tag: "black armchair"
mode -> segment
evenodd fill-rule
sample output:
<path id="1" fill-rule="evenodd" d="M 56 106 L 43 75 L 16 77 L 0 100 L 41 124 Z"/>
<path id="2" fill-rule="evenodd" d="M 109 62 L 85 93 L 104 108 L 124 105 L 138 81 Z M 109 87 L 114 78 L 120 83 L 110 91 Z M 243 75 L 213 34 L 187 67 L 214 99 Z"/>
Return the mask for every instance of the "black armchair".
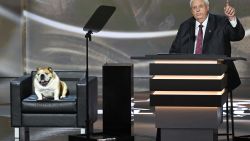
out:
<path id="1" fill-rule="evenodd" d="M 24 127 L 26 133 L 28 133 L 28 127 L 73 127 L 82 128 L 86 127 L 86 121 L 87 117 L 86 108 L 86 90 L 85 73 L 78 71 L 56 71 L 56 72 L 60 79 L 66 83 L 68 87 L 69 95 L 65 98 L 58 101 L 54 100 L 46 101 L 38 101 L 33 89 L 33 78 L 36 72 L 32 72 L 30 75 L 26 75 L 11 81 L 10 85 L 11 105 L 11 126 L 15 128 L 15 138 L 19 138 L 20 132 L 20 127 Z M 90 131 L 93 131 L 93 124 L 97 119 L 97 78 L 93 76 L 89 76 L 89 120 Z"/>

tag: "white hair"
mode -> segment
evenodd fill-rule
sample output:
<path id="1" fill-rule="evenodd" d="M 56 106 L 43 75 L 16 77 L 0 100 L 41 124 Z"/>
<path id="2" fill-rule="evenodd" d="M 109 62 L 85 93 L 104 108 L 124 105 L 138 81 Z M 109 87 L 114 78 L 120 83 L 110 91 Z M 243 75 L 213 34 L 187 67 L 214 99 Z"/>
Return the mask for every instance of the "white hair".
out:
<path id="1" fill-rule="evenodd" d="M 208 7 L 209 5 L 209 0 L 203 0 Z M 192 4 L 193 0 L 190 0 L 190 7 L 192 7 Z"/>

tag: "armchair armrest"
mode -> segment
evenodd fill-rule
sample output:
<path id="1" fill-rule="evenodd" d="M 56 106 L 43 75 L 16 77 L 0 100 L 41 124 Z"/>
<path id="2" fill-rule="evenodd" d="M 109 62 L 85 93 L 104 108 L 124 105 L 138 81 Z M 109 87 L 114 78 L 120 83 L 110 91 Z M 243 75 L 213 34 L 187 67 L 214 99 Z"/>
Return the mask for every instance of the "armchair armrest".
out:
<path id="1" fill-rule="evenodd" d="M 86 121 L 87 116 L 86 109 L 86 83 L 85 78 L 81 78 L 77 84 L 77 99 L 78 119 L 78 126 L 82 127 L 86 125 L 85 121 Z M 97 94 L 98 96 L 97 87 L 98 83 L 97 81 L 97 77 L 91 76 L 90 75 L 89 80 L 89 116 L 90 122 L 92 123 L 97 120 Z"/>
<path id="2" fill-rule="evenodd" d="M 17 127 L 21 126 L 21 101 L 32 93 L 32 77 L 29 75 L 24 75 L 24 76 L 17 78 L 16 79 L 11 81 L 10 84 L 10 92 L 11 110 L 11 126 L 13 127 Z"/>

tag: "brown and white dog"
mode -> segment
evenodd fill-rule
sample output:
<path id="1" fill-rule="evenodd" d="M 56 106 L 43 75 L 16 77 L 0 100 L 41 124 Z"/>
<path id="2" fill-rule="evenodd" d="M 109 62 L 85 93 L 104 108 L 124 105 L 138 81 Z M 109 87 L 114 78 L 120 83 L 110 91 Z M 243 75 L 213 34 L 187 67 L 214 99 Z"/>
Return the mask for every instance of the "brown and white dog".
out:
<path id="1" fill-rule="evenodd" d="M 67 86 L 65 82 L 61 81 L 57 75 L 52 69 L 51 67 L 40 67 L 36 69 L 38 70 L 37 71 L 33 80 L 34 88 L 36 94 L 38 98 L 37 100 L 42 100 L 45 98 L 54 98 L 54 100 L 59 100 L 59 98 L 63 98 L 66 97 L 67 90 Z"/>

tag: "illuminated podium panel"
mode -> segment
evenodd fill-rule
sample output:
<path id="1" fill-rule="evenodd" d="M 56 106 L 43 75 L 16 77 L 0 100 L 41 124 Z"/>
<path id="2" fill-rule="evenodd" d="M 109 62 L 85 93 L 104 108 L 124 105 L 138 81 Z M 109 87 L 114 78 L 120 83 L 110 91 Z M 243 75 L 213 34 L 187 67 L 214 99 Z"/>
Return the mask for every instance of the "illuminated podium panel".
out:
<path id="1" fill-rule="evenodd" d="M 156 127 L 161 129 L 161 140 L 168 141 L 217 141 L 217 136 L 218 128 L 222 121 L 222 107 L 227 98 L 227 92 L 226 88 L 227 82 L 227 77 L 226 73 L 227 67 L 222 61 L 215 58 L 191 58 L 182 58 L 161 60 L 155 60 L 149 67 L 151 77 L 150 82 L 150 90 L 152 93 L 150 96 L 150 105 L 155 107 L 155 121 Z"/>
<path id="2" fill-rule="evenodd" d="M 232 58 L 223 56 L 199 55 L 168 54 L 159 54 L 157 55 L 149 55 L 136 57 L 132 57 L 132 59 L 147 60 L 152 60 L 153 63 L 149 63 L 149 71 L 151 76 L 150 83 L 150 89 L 151 93 L 150 98 L 150 105 L 155 107 L 155 122 L 156 128 L 160 128 L 161 132 L 161 141 L 217 141 L 218 128 L 222 122 L 222 108 L 227 99 L 227 67 L 224 63 L 224 61 L 228 61 L 243 60 L 239 57 Z"/>
<path id="3" fill-rule="evenodd" d="M 150 83 L 150 89 L 151 93 L 150 98 L 150 105 L 155 107 L 155 122 L 156 128 L 160 128 L 161 132 L 161 141 L 217 141 L 218 139 L 217 135 L 219 126 L 222 122 L 222 106 L 226 101 L 228 96 L 227 87 L 227 66 L 223 63 L 226 61 L 247 60 L 245 58 L 239 57 L 231 57 L 212 55 L 175 54 L 158 54 L 156 55 L 150 55 L 131 57 L 131 59 L 142 60 L 150 60 L 154 62 L 149 64 L 149 71 L 151 76 Z"/>

